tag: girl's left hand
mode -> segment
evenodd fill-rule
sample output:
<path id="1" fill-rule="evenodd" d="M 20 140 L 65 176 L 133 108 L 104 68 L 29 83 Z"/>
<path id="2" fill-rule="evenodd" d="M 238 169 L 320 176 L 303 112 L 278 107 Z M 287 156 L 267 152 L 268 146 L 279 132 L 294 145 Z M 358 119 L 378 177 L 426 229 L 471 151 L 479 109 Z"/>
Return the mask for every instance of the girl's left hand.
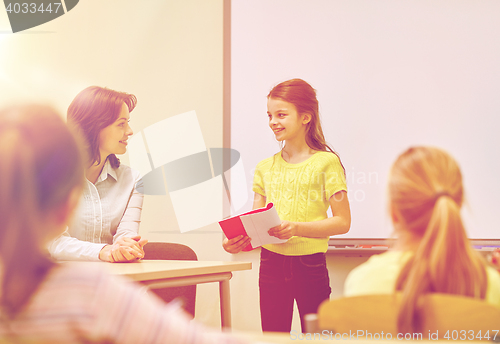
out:
<path id="1" fill-rule="evenodd" d="M 286 221 L 282 221 L 281 225 L 272 228 L 268 231 L 269 235 L 274 236 L 280 239 L 289 239 L 293 236 L 296 235 L 297 229 L 297 223 Z"/>

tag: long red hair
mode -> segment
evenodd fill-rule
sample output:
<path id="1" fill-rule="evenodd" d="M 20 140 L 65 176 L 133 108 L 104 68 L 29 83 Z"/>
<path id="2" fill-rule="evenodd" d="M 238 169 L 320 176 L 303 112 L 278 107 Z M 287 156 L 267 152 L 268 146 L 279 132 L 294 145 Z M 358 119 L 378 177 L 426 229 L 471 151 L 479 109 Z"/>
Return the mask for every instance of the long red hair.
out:
<path id="1" fill-rule="evenodd" d="M 311 116 L 311 121 L 307 124 L 306 133 L 306 144 L 312 149 L 319 151 L 329 151 L 336 155 L 340 160 L 340 156 L 327 144 L 323 132 L 319 112 L 319 105 L 316 94 L 316 90 L 308 83 L 301 79 L 296 78 L 282 82 L 273 87 L 266 98 L 280 99 L 294 105 L 299 115 L 308 114 Z M 341 162 L 340 162 L 343 168 L 345 174 L 345 169 Z"/>

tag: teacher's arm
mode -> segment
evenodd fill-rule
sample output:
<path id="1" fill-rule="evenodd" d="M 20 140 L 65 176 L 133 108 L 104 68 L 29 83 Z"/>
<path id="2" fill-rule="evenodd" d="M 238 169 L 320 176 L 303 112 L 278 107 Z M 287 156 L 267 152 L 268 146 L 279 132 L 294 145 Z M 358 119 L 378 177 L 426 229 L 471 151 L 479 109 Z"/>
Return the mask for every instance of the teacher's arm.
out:
<path id="1" fill-rule="evenodd" d="M 147 239 L 143 239 L 138 235 L 144 195 L 135 187 L 140 180 L 140 174 L 136 171 L 131 170 L 134 180 L 128 201 L 125 210 L 117 228 L 116 232 L 113 237 L 113 245 L 104 246 L 99 255 L 101 260 L 115 262 L 124 262 L 136 260 L 144 257 L 144 253 L 143 246 L 147 243 Z"/>
<path id="2" fill-rule="evenodd" d="M 133 174 L 133 179 L 132 190 L 126 191 L 126 198 L 128 193 L 128 200 L 124 211 L 116 230 L 116 232 L 113 237 L 113 243 L 115 243 L 121 238 L 129 237 L 128 238 L 134 237 L 138 235 L 144 197 L 143 193 L 139 192 L 135 186 L 139 182 L 141 177 L 139 173 L 135 171 L 131 171 Z"/>
<path id="3" fill-rule="evenodd" d="M 99 261 L 99 254 L 100 252 L 106 244 L 94 243 L 83 241 L 73 237 L 71 237 L 67 230 L 63 234 L 48 244 L 48 251 L 53 259 L 62 260 L 78 260 Z"/>

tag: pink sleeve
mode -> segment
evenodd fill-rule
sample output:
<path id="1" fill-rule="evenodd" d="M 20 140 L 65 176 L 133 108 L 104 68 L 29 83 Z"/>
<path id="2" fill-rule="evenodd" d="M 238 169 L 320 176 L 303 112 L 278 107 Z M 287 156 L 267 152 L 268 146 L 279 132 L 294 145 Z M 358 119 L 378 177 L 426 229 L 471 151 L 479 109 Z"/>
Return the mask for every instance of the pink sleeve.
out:
<path id="1" fill-rule="evenodd" d="M 92 310 L 95 315 L 93 323 L 89 323 L 89 331 L 93 340 L 110 340 L 114 342 L 126 344 L 145 343 L 175 343 L 179 344 L 190 343 L 197 344 L 214 343 L 240 343 L 242 342 L 219 331 L 210 330 L 190 319 L 176 302 L 167 304 L 147 292 L 146 289 L 112 276 L 105 276 L 96 291 L 97 296 Z"/>

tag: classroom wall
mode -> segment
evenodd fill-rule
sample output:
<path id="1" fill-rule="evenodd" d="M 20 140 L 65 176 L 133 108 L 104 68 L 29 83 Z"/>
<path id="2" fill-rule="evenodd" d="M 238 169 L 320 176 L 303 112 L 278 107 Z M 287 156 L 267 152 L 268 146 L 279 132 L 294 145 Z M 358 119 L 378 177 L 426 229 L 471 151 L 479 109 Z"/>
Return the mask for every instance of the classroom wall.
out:
<path id="1" fill-rule="evenodd" d="M 0 9 L 0 106 L 16 102 L 41 101 L 50 103 L 63 114 L 76 94 L 87 86 L 98 85 L 136 94 L 139 106 L 131 113 L 131 125 L 136 133 L 166 118 L 192 110 L 196 111 L 205 144 L 210 148 L 222 147 L 223 57 L 223 0 L 150 0 L 146 2 L 130 0 L 111 1 L 83 0 L 70 12 L 60 18 L 24 32 L 12 34 L 6 14 Z M 233 260 L 252 261 L 254 269 L 250 271 L 235 272 L 231 284 L 232 317 L 235 330 L 260 331 L 260 315 L 258 305 L 258 250 L 233 256 L 221 249 L 222 235 L 217 225 L 211 225 L 192 232 L 180 233 L 169 196 L 145 195 L 140 234 L 152 241 L 161 241 L 183 243 L 194 249 L 200 260 Z M 217 282 L 198 286 L 196 310 L 196 319 L 210 326 L 220 327 L 219 295 Z M 351 267 L 364 259 L 348 259 L 328 256 L 328 264 L 331 274 L 333 296 L 341 296 L 343 280 Z M 204 206 L 193 199 L 192 208 L 193 213 Z M 292 328 L 299 330 L 299 322 L 296 316 Z M 122 163 L 129 163 L 128 155 L 121 156 Z"/>

